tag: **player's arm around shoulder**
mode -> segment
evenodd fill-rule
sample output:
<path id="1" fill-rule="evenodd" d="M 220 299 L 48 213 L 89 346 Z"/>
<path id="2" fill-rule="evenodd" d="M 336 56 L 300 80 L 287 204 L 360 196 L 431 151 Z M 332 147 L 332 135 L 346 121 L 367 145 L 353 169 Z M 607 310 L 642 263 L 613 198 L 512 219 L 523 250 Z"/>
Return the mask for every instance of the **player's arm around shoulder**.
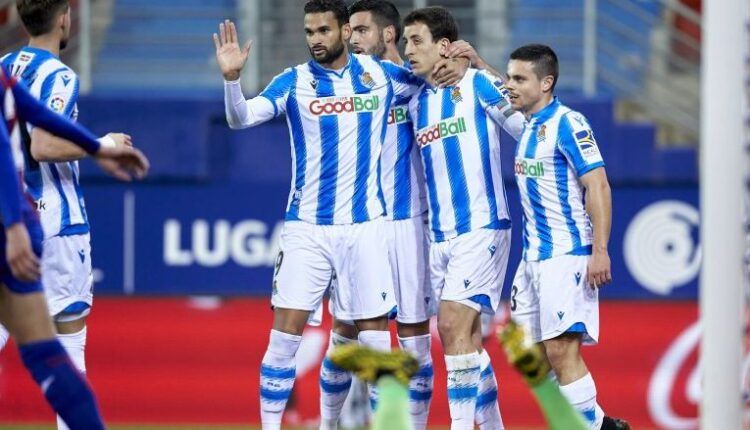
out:
<path id="1" fill-rule="evenodd" d="M 506 87 L 503 79 L 483 70 L 469 70 L 472 72 L 474 89 L 479 98 L 480 102 L 491 119 L 500 126 L 517 141 L 521 138 L 525 125 L 525 118 L 521 113 L 513 110 L 509 98 L 509 93 Z"/>

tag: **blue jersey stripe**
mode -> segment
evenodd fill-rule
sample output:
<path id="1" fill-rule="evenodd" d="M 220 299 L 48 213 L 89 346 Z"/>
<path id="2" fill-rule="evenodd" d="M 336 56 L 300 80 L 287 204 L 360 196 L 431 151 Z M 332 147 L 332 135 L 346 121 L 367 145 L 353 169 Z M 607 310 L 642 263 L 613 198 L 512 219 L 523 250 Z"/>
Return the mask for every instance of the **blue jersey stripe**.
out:
<path id="1" fill-rule="evenodd" d="M 411 123 L 407 123 L 409 122 L 396 125 L 396 144 L 398 157 L 395 163 L 393 185 L 394 192 L 393 213 L 392 215 L 394 220 L 399 220 L 406 219 L 411 217 L 412 180 L 411 179 L 412 148 L 414 144 L 413 137 L 413 131 Z"/>
<path id="2" fill-rule="evenodd" d="M 552 236 L 551 231 L 544 206 L 542 197 L 537 184 L 537 179 L 529 177 L 526 179 L 527 189 L 527 193 L 533 209 L 535 224 L 541 242 L 539 247 L 540 259 L 549 258 L 552 254 Z M 525 158 L 534 158 L 535 156 L 538 144 L 537 139 L 537 134 L 539 123 L 535 123 L 532 127 L 526 147 Z"/>
<path id="3" fill-rule="evenodd" d="M 440 220 L 440 206 L 437 193 L 437 188 L 433 166 L 431 146 L 427 145 L 421 149 L 424 162 L 426 182 L 429 197 L 429 201 L 431 222 L 431 229 L 437 242 L 444 241 L 444 235 L 441 229 Z M 429 90 L 424 90 L 419 96 L 418 104 L 419 106 L 417 122 L 417 129 L 422 129 L 429 124 Z"/>
<path id="4" fill-rule="evenodd" d="M 451 198 L 455 216 L 456 231 L 459 235 L 471 231 L 471 218 L 468 187 L 466 180 L 459 140 L 454 136 L 443 138 L 443 144 L 448 177 L 451 189 Z M 455 112 L 455 106 L 452 100 L 450 91 L 444 90 L 442 94 L 441 119 L 445 120 L 453 117 Z"/>
<path id="5" fill-rule="evenodd" d="M 52 175 L 54 179 L 54 184 L 57 191 L 58 191 L 61 202 L 61 226 L 66 226 L 70 224 L 70 210 L 69 206 L 63 187 L 62 187 L 60 175 L 56 165 L 53 163 L 49 163 L 48 165 Z"/>
<path id="6" fill-rule="evenodd" d="M 564 215 L 566 224 L 570 233 L 574 249 L 580 248 L 582 244 L 580 232 L 572 215 L 572 209 L 569 200 L 568 175 L 568 166 L 565 157 L 559 152 L 555 150 L 554 157 L 554 161 L 556 185 L 563 215 Z"/>
<path id="7" fill-rule="evenodd" d="M 338 119 L 336 115 L 321 115 L 319 121 L 321 144 L 321 160 L 318 197 L 318 205 L 316 213 L 317 225 L 328 225 L 333 224 L 338 176 L 338 144 L 339 140 Z M 328 97 L 334 94 L 333 82 L 328 75 L 320 74 L 318 78 L 318 85 L 316 89 L 317 97 Z"/>
<path id="8" fill-rule="evenodd" d="M 359 112 L 357 116 L 357 157 L 354 190 L 352 201 L 352 219 L 354 223 L 358 223 L 368 220 L 369 216 L 367 206 L 368 177 L 370 172 L 371 158 L 371 149 L 373 113 L 369 112 Z M 360 77 L 363 72 L 362 66 L 356 58 L 352 57 L 351 64 L 351 80 L 355 93 L 360 94 L 367 94 L 371 90 L 360 82 Z M 381 145 L 384 133 L 381 129 Z"/>
<path id="9" fill-rule="evenodd" d="M 488 119 L 486 113 L 481 104 L 479 97 L 475 97 L 474 109 L 476 129 L 480 147 L 481 159 L 489 210 L 489 216 L 488 223 L 494 223 L 498 218 L 497 204 L 492 173 L 491 161 L 490 140 L 487 121 Z M 481 81 L 479 79 L 483 75 L 475 74 L 475 86 L 478 87 Z"/>
<path id="10" fill-rule="evenodd" d="M 83 204 L 84 198 L 80 184 L 79 177 L 78 168 L 71 163 L 71 171 L 73 183 L 76 194 L 79 204 L 80 209 L 83 219 L 83 224 L 88 225 L 88 218 L 87 213 Z"/>
<path id="11" fill-rule="evenodd" d="M 296 69 L 292 69 L 290 91 L 286 106 L 287 116 L 290 124 L 292 143 L 295 156 L 294 161 L 295 180 L 294 185 L 294 195 L 286 216 L 286 220 L 298 220 L 301 201 L 298 195 L 301 191 L 305 184 L 306 176 L 306 160 L 307 152 L 305 135 L 296 95 L 297 80 L 298 76 Z"/>

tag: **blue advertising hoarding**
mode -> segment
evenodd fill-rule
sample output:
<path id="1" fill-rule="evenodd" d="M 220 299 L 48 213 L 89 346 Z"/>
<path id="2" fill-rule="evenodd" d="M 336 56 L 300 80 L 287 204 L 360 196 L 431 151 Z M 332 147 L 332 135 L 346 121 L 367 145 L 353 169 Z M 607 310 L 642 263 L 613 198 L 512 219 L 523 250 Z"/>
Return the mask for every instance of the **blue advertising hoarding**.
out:
<path id="1" fill-rule="evenodd" d="M 246 295 L 263 296 L 270 295 L 272 270 L 278 249 L 278 242 L 288 189 L 277 183 L 221 185 L 141 185 L 128 189 L 110 185 L 88 185 L 86 191 L 92 229 L 92 242 L 97 294 L 177 295 L 184 294 Z M 601 290 L 604 299 L 696 299 L 698 274 L 701 254 L 698 239 L 698 189 L 693 186 L 665 186 L 661 187 L 617 187 L 613 189 L 613 222 L 610 246 L 614 283 Z M 510 283 L 521 255 L 521 222 L 516 188 L 510 183 L 508 192 L 514 226 L 512 246 L 504 294 L 507 298 Z"/>

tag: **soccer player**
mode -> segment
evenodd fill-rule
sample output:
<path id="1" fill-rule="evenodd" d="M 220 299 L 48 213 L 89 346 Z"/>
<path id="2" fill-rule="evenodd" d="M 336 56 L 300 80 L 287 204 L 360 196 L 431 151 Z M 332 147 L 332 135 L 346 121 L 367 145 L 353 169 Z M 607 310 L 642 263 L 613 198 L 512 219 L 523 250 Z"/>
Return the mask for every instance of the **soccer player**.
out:
<path id="1" fill-rule="evenodd" d="M 553 49 L 543 45 L 525 45 L 512 52 L 508 63 L 506 88 L 509 92 L 513 109 L 522 113 L 527 121 L 516 151 L 515 170 L 524 215 L 523 257 L 516 272 L 511 293 L 511 311 L 514 319 L 529 329 L 535 342 L 541 342 L 563 393 L 575 408 L 583 414 L 591 429 L 628 429 L 626 422 L 606 417 L 597 402 L 595 383 L 581 355 L 581 344 L 596 344 L 599 334 L 598 289 L 611 281 L 610 260 L 607 250 L 611 224 L 611 195 L 603 160 L 592 131 L 585 117 L 562 104 L 553 94 L 558 75 L 558 61 Z"/>
<path id="2" fill-rule="evenodd" d="M 279 428 L 283 412 L 295 378 L 295 357 L 304 327 L 311 313 L 319 306 L 333 273 L 337 276 L 333 314 L 338 318 L 356 322 L 359 343 L 380 350 L 390 350 L 387 315 L 396 307 L 382 217 L 384 210 L 379 179 L 379 159 L 390 106 L 394 97 L 406 96 L 416 91 L 418 80 L 406 70 L 391 63 L 349 53 L 346 44 L 351 32 L 346 4 L 341 0 L 311 0 L 305 4 L 304 29 L 312 61 L 284 70 L 258 96 L 247 101 L 242 94 L 239 79 L 250 49 L 250 43 L 239 47 L 235 25 L 228 21 L 220 25 L 220 34 L 214 34 L 217 60 L 225 81 L 225 103 L 228 122 L 232 129 L 251 127 L 286 112 L 293 155 L 293 176 L 272 288 L 274 322 L 267 351 L 261 367 L 261 421 L 265 429 Z"/>
<path id="3" fill-rule="evenodd" d="M 0 67 L 0 99 L 5 100 L 0 106 L 1 119 L 0 124 L 0 322 L 8 328 L 18 346 L 23 363 L 41 389 L 50 405 L 70 428 L 75 430 L 104 429 L 93 393 L 57 339 L 39 279 L 41 272 L 39 260 L 42 254 L 43 233 L 36 214 L 22 193 L 19 181 L 24 162 L 19 136 L 22 122 L 34 124 L 64 138 L 72 140 L 87 152 L 95 156 L 104 170 L 121 180 L 130 180 L 132 176 L 143 177 L 148 169 L 148 162 L 138 150 L 128 147 L 104 147 L 89 133 L 48 110 Z"/>
<path id="4" fill-rule="evenodd" d="M 430 73 L 458 34 L 457 25 L 451 14 L 441 6 L 414 10 L 404 20 L 406 44 L 405 52 L 414 73 L 425 78 L 427 82 L 410 101 L 409 108 L 415 124 L 415 140 L 420 149 L 428 192 L 429 222 L 432 241 L 429 258 L 432 288 L 439 294 L 438 328 L 443 345 L 448 373 L 448 397 L 453 429 L 473 428 L 477 409 L 482 411 L 489 406 L 493 412 L 482 416 L 487 420 L 479 424 L 486 428 L 503 429 L 503 424 L 497 406 L 497 387 L 488 356 L 479 343 L 480 313 L 494 313 L 498 304 L 508 257 L 510 236 L 510 223 L 500 167 L 499 127 L 504 127 L 514 138 L 520 136 L 524 118 L 511 110 L 509 101 L 503 95 L 503 81 L 475 69 L 469 69 L 458 85 L 437 89 Z"/>
<path id="5" fill-rule="evenodd" d="M 45 236 L 42 266 L 44 288 L 50 310 L 60 341 L 78 370 L 85 373 L 86 318 L 92 308 L 93 286 L 88 218 L 79 181 L 78 160 L 88 155 L 82 149 L 29 124 L 25 124 L 20 133 L 27 157 L 24 182 L 39 214 Z M 71 10 L 68 0 L 19 0 L 16 6 L 20 17 L 31 38 L 27 47 L 4 56 L 0 61 L 4 67 L 29 87 L 31 93 L 51 109 L 73 120 L 77 118 L 78 79 L 75 73 L 58 59 L 59 53 L 68 44 L 71 22 Z M 111 133 L 98 140 L 105 145 L 130 145 L 130 136 L 118 133 Z M 0 349 L 8 338 L 0 332 Z M 58 416 L 58 428 L 64 429 L 65 425 Z"/>
<path id="6" fill-rule="evenodd" d="M 429 233 L 426 226 L 427 210 L 424 177 L 417 147 L 414 143 L 411 118 L 408 112 L 408 97 L 395 97 L 390 107 L 381 157 L 381 184 L 385 200 L 385 233 L 398 311 L 396 316 L 399 345 L 417 358 L 421 367 L 410 382 L 410 409 L 415 429 L 426 428 L 432 394 L 433 374 L 429 320 L 437 311 L 428 275 L 428 259 Z M 397 8 L 387 0 L 360 0 L 349 6 L 351 33 L 349 41 L 353 53 L 368 55 L 402 66 L 408 67 L 399 54 L 398 45 L 401 35 L 400 17 Z M 350 373 L 337 367 L 326 357 L 320 371 L 321 403 L 321 430 L 335 429 L 352 381 Z M 334 319 L 328 353 L 332 352 L 335 346 L 356 341 L 356 330 L 351 323 Z M 462 77 L 466 70 L 466 63 L 453 62 L 441 71 L 448 80 Z"/>

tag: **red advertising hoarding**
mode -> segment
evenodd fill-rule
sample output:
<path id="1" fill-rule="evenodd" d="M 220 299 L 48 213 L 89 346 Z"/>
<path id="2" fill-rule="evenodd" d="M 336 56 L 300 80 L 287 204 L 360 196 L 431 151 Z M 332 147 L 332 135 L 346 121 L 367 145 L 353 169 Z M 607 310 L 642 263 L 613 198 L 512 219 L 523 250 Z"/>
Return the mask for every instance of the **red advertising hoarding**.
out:
<path id="1" fill-rule="evenodd" d="M 272 314 L 265 299 L 234 299 L 218 302 L 196 302 L 183 299 L 108 299 L 98 299 L 90 321 L 87 357 L 88 375 L 97 393 L 105 418 L 112 423 L 258 423 L 258 370 L 266 345 Z M 637 428 L 695 429 L 700 389 L 696 364 L 699 333 L 696 304 L 691 302 L 606 302 L 601 309 L 601 344 L 584 350 L 585 357 L 597 383 L 600 403 L 608 414 L 628 419 Z M 0 423 L 53 421 L 53 417 L 36 386 L 31 383 L 14 350 L 8 348 L 0 354 Z M 294 406 L 302 420 L 314 422 L 317 418 L 319 396 L 317 381 L 318 368 L 327 344 L 329 320 L 321 328 L 308 328 L 299 356 Z M 523 382 L 506 364 L 496 340 L 490 337 L 486 346 L 492 357 L 500 385 L 501 412 L 508 427 L 542 424 L 541 415 Z M 435 389 L 430 424 L 445 425 L 449 421 L 445 387 L 445 372 L 439 340 L 434 332 Z"/>

